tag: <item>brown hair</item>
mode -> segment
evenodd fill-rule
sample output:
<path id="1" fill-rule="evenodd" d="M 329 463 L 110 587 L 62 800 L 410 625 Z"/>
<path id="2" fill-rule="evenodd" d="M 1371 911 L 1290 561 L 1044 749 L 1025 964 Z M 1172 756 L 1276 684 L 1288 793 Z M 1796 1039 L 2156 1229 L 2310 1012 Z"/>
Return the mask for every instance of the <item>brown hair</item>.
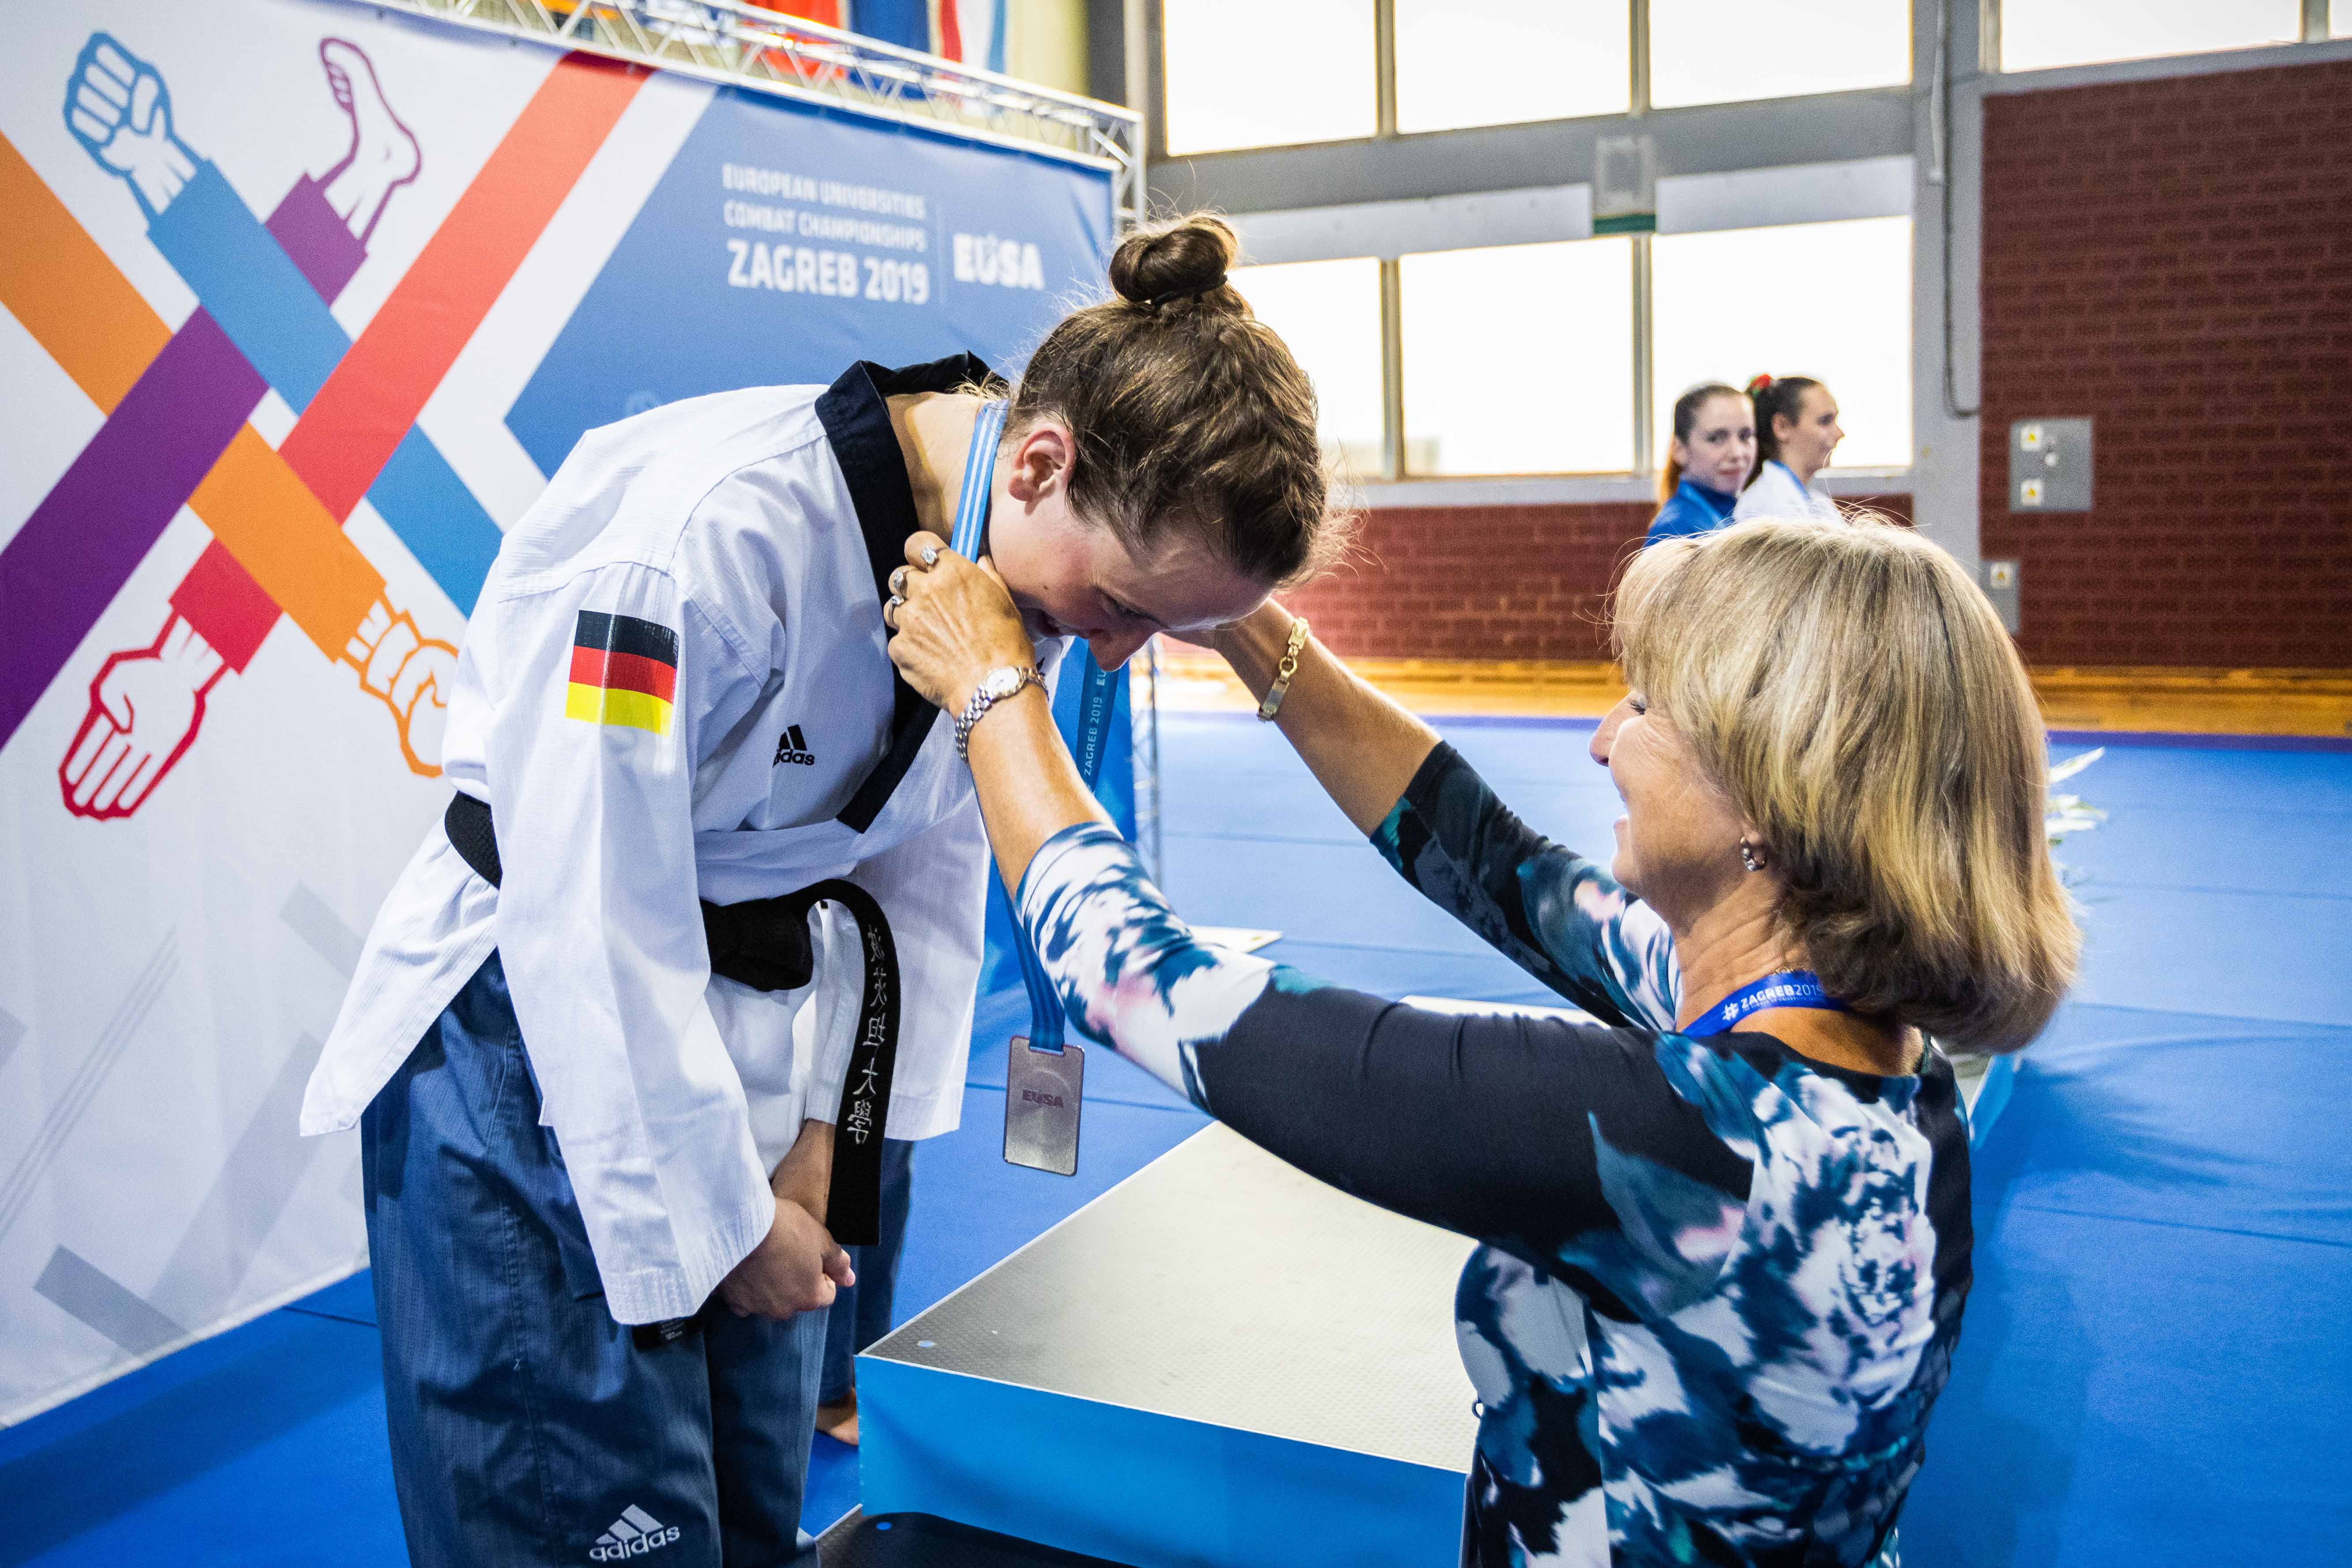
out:
<path id="1" fill-rule="evenodd" d="M 1330 509 L 1312 385 L 1287 349 L 1226 280 L 1238 247 L 1234 231 L 1215 216 L 1194 214 L 1135 230 L 1120 243 L 1108 267 L 1116 299 L 1073 311 L 1052 330 L 1029 361 L 1011 403 L 1008 438 L 1051 416 L 1069 426 L 1077 448 L 1069 483 L 1071 505 L 1080 515 L 1107 526 L 1139 560 L 1150 559 L 1182 539 L 1198 540 L 1224 563 L 1254 581 L 1285 586 L 1314 575 L 1344 550 L 1348 521 Z"/>
<path id="2" fill-rule="evenodd" d="M 1703 771 L 1760 832 L 1765 858 L 1780 883 L 1779 921 L 1786 937 L 1834 997 L 1969 1048 L 2006 1052 L 2028 1043 L 2045 1025 L 2073 977 L 2080 939 L 2046 841 L 2046 741 L 2033 694 L 2012 643 L 1979 587 L 1948 553 L 1907 529 L 1865 513 L 1845 521 L 1759 521 L 1654 545 L 1633 558 L 1617 590 L 1613 636 L 1627 681 L 1689 746 Z"/>
<path id="3" fill-rule="evenodd" d="M 1687 442 L 1699 412 L 1717 396 L 1744 397 L 1748 395 L 1723 383 L 1703 383 L 1687 390 L 1675 400 L 1673 411 L 1673 433 L 1675 438 Z M 1661 506 L 1672 500 L 1684 477 L 1684 466 L 1670 455 L 1660 480 L 1659 500 Z"/>
<path id="4" fill-rule="evenodd" d="M 1747 394 L 1754 404 L 1757 421 L 1758 459 L 1747 483 L 1753 485 L 1768 461 L 1782 460 L 1780 442 L 1775 427 L 1775 418 L 1785 416 L 1795 422 L 1800 418 L 1805 392 L 1823 385 L 1818 380 L 1802 376 L 1774 377 L 1761 373 L 1748 384 Z"/>

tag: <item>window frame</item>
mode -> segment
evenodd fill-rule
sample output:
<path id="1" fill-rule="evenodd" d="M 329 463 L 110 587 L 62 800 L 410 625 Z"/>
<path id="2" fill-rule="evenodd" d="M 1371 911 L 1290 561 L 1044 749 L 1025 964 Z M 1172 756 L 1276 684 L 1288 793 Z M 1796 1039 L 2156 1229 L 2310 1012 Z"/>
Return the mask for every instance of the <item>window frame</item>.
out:
<path id="1" fill-rule="evenodd" d="M 2302 0 L 2301 42 L 2006 72 L 2000 68 L 2001 0 L 1895 0 L 1911 10 L 1912 72 L 1903 86 L 1654 110 L 1649 96 L 1650 0 L 1630 0 L 1628 112 L 1407 133 L 1397 130 L 1394 0 L 1375 0 L 1376 129 L 1373 137 L 1171 155 L 1164 141 L 1163 0 L 1089 0 L 1095 16 L 1119 16 L 1129 101 L 1144 110 L 1149 179 L 1156 205 L 1224 210 L 1239 221 L 1412 208 L 1566 190 L 1596 174 L 1603 142 L 1641 142 L 1643 156 L 1675 177 L 1787 171 L 1815 163 L 1863 163 L 1891 155 L 1915 161 L 1913 301 L 1915 441 L 1930 438 L 1935 379 L 1941 374 L 1946 416 L 1971 419 L 1951 385 L 1953 288 L 1970 286 L 1971 265 L 1950 252 L 1952 231 L 1976 220 L 1951 211 L 1952 187 L 1965 181 L 1965 149 L 1950 142 L 1953 99 L 1976 106 L 1986 95 L 2252 68 L 2352 56 L 2352 37 L 2332 37 L 2331 0 Z M 1384 431 L 1382 472 L 1360 476 L 1373 485 L 1468 501 L 1489 489 L 1535 499 L 1630 500 L 1654 480 L 1654 344 L 1650 253 L 1655 210 L 1548 236 L 1635 235 L 1634 450 L 1620 473 L 1470 478 L 1406 476 L 1398 249 L 1386 243 L 1256 257 L 1262 262 L 1372 257 L 1381 262 Z M 1909 487 L 1913 470 L 1833 468 L 1823 476 L 1832 493 L 1864 494 Z M 1943 350 L 1921 362 L 1923 333 L 1933 336 L 1937 295 L 1944 299 Z M 1471 243 L 1525 244 L 1526 237 Z M 1415 244 L 1405 250 L 1462 247 Z"/>
<path id="2" fill-rule="evenodd" d="M 1397 43 L 1395 0 L 1373 0 L 1374 130 L 1370 137 L 1341 137 L 1189 153 L 1171 152 L 1166 141 L 1165 0 L 1131 0 L 1125 14 L 1144 34 L 1144 63 L 1150 76 L 1151 111 L 1148 116 L 1149 157 L 1154 162 L 1241 155 L 1299 147 L 1364 147 L 1378 142 L 1440 137 L 1559 121 L 1538 120 L 1412 132 L 1399 130 L 1396 59 Z M 1571 120 L 1601 121 L 1641 115 L 1651 111 L 1650 0 L 1624 0 L 1629 11 L 1628 108 L 1620 113 L 1567 117 Z M 1916 84 L 1916 68 L 1908 80 L 1858 91 L 1908 91 Z M 1790 94 L 1727 102 L 1758 105 L 1793 100 Z M 1997 16 L 2000 0 L 1981 0 L 1986 8 Z M 1911 0 L 1892 0 L 1908 9 Z M 1722 107 L 1709 103 L 1684 108 Z"/>
<path id="3" fill-rule="evenodd" d="M 2146 55 L 2126 55 L 2108 59 L 2041 67 L 2009 68 L 2004 64 L 2003 21 L 2007 0 L 1979 0 L 1979 50 L 1987 77 L 2031 79 L 2063 72 L 2105 72 L 2119 68 L 2143 68 L 2178 62 L 2191 62 L 2252 50 L 2291 49 L 2331 40 L 2330 0 L 2299 0 L 2301 27 L 2299 38 L 2292 42 L 2239 45 L 2221 49 Z"/>

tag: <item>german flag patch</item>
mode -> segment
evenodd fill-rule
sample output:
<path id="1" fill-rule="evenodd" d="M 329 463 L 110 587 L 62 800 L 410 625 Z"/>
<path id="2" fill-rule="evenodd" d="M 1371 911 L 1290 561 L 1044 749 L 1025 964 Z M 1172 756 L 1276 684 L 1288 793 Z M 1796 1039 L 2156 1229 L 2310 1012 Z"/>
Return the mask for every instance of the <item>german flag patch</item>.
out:
<path id="1" fill-rule="evenodd" d="M 593 723 L 635 727 L 660 735 L 669 732 L 677 675 L 677 637 L 675 631 L 656 623 L 623 615 L 582 610 L 578 617 L 566 699 L 566 717 Z"/>

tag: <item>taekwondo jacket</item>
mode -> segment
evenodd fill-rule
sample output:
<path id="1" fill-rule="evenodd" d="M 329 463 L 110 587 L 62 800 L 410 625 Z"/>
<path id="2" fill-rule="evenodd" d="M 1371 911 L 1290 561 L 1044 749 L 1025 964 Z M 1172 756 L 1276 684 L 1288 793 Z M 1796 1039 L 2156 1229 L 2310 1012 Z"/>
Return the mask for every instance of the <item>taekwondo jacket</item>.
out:
<path id="1" fill-rule="evenodd" d="M 752 388 L 677 403 L 587 434 L 500 551 L 465 638 L 447 713 L 444 769 L 452 785 L 492 806 L 504 875 L 496 889 L 470 871 L 436 820 L 380 912 L 303 1105 L 305 1134 L 348 1129 L 493 949 L 499 952 L 522 1037 L 615 1320 L 631 1324 L 689 1316 L 772 1225 L 769 1175 L 807 1119 L 834 1119 L 855 1029 L 863 964 L 853 921 L 822 906 L 811 984 L 763 994 L 710 973 L 699 902 L 740 903 L 845 876 L 874 894 L 890 921 L 903 972 L 901 1033 L 887 1135 L 926 1138 L 958 1124 L 982 946 L 989 855 L 971 782 L 944 723 L 888 664 L 879 604 L 917 518 L 884 396 L 984 382 L 987 367 L 964 355 L 902 372 L 860 363 L 833 385 Z"/>

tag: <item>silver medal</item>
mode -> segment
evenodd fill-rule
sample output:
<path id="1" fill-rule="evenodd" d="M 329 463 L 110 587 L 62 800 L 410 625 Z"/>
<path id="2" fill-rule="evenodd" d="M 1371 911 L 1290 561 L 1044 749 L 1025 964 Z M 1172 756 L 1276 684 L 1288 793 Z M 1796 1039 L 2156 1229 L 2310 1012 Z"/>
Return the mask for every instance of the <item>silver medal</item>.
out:
<path id="1" fill-rule="evenodd" d="M 1084 1047 L 1066 1044 L 1059 1052 L 1033 1048 L 1025 1037 L 1013 1037 L 1009 1047 L 1003 1154 L 1008 1163 L 1065 1175 L 1075 1175 L 1077 1162 L 1085 1058 Z"/>

